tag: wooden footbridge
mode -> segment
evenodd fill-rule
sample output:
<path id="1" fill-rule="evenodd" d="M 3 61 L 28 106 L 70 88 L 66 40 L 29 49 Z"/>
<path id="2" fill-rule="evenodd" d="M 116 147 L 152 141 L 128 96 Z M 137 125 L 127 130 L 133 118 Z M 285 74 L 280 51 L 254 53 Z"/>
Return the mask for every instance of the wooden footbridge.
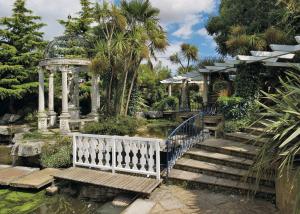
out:
<path id="1" fill-rule="evenodd" d="M 172 136 L 172 139 L 164 140 L 148 138 L 120 136 L 94 135 L 75 133 L 73 135 L 73 167 L 64 170 L 52 169 L 38 169 L 22 167 L 0 166 L 0 185 L 22 188 L 32 188 L 39 189 L 48 185 L 57 180 L 62 180 L 80 183 L 84 185 L 91 185 L 112 188 L 148 195 L 161 184 L 161 163 L 167 162 L 167 169 L 171 168 L 171 162 L 175 161 L 190 147 L 203 136 L 197 124 L 200 115 L 196 115 L 182 124 Z M 161 161 L 161 152 L 167 152 L 169 155 L 168 161 Z"/>

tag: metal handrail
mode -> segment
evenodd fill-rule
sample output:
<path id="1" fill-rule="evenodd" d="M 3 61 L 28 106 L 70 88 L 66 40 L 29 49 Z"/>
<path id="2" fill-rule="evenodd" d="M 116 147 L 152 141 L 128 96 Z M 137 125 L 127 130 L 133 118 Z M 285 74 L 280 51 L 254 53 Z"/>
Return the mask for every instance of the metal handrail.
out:
<path id="1" fill-rule="evenodd" d="M 200 142 L 209 137 L 209 133 L 204 132 L 204 112 L 202 111 L 197 114 L 193 116 L 186 120 L 175 129 L 168 137 L 166 141 L 166 147 L 167 151 L 166 156 L 166 163 L 167 177 L 169 176 L 169 172 L 174 166 L 177 160 L 185 153 L 197 143 Z"/>

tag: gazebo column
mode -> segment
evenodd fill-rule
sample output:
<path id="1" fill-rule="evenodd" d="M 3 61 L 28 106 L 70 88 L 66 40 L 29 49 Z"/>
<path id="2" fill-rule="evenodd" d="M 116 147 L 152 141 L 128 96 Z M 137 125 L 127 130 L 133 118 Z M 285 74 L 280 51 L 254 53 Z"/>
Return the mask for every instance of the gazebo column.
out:
<path id="1" fill-rule="evenodd" d="M 70 115 L 68 109 L 68 76 L 69 68 L 67 67 L 63 67 L 59 70 L 62 72 L 62 112 L 60 116 L 60 131 L 63 133 L 68 133 L 70 132 L 69 123 Z"/>
<path id="2" fill-rule="evenodd" d="M 168 96 L 171 97 L 172 95 L 172 84 L 169 84 L 168 87 Z"/>
<path id="3" fill-rule="evenodd" d="M 203 87 L 203 102 L 205 106 L 208 104 L 208 74 L 203 74 L 203 78 L 204 82 Z"/>
<path id="4" fill-rule="evenodd" d="M 76 120 L 80 119 L 80 115 L 79 100 L 79 68 L 72 68 L 72 77 L 73 78 L 69 79 L 70 83 L 69 94 L 68 96 L 70 97 L 69 108 L 69 113 L 71 117 L 71 119 L 75 119 Z"/>
<path id="5" fill-rule="evenodd" d="M 48 117 L 45 111 L 45 102 L 44 85 L 44 72 L 43 68 L 40 67 L 38 71 L 39 77 L 39 97 L 38 114 L 38 130 L 43 132 L 47 131 L 47 121 Z"/>
<path id="6" fill-rule="evenodd" d="M 100 79 L 99 75 L 92 73 L 92 78 L 91 83 L 92 81 L 91 94 L 91 111 L 90 116 L 95 118 L 95 120 L 98 120 L 98 111 L 100 107 L 100 102 L 99 87 L 99 83 Z"/>
<path id="7" fill-rule="evenodd" d="M 78 120 L 80 117 L 80 105 L 79 101 L 80 103 L 79 96 L 79 70 L 76 70 L 74 73 L 74 83 L 75 81 L 74 90 L 74 102 L 76 110 L 76 116 Z"/>
<path id="8" fill-rule="evenodd" d="M 49 77 L 49 83 L 48 100 L 48 113 L 50 118 L 49 125 L 51 127 L 55 126 L 57 117 L 56 111 L 55 113 L 54 108 L 54 71 L 52 70 L 50 70 Z"/>

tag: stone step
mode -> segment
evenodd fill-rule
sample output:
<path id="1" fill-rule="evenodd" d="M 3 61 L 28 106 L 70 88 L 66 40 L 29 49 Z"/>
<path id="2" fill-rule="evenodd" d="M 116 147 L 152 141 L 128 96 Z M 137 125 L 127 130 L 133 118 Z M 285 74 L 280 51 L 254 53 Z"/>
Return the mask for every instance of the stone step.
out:
<path id="1" fill-rule="evenodd" d="M 249 177 L 247 178 L 247 182 L 251 183 L 255 183 L 256 179 L 254 176 L 249 176 L 248 175 L 248 170 L 242 169 L 226 166 L 219 164 L 212 163 L 185 158 L 181 158 L 176 162 L 175 169 L 178 169 L 197 173 L 201 173 L 207 175 L 214 176 L 220 178 L 224 178 L 232 180 L 242 181 L 246 181 L 245 180 L 247 176 Z M 274 182 L 266 179 L 262 179 L 261 184 L 275 188 L 273 187 L 275 186 Z"/>
<path id="2" fill-rule="evenodd" d="M 253 160 L 248 159 L 220 153 L 216 152 L 213 152 L 194 148 L 184 154 L 184 157 L 190 158 L 196 160 L 209 162 L 219 164 L 226 166 L 238 168 L 247 170 L 254 163 Z"/>
<path id="3" fill-rule="evenodd" d="M 249 133 L 253 135 L 258 135 L 258 136 L 264 133 L 264 128 L 260 127 L 247 127 L 249 128 L 244 128 L 244 132 Z"/>
<path id="4" fill-rule="evenodd" d="M 237 191 L 241 193 L 247 193 L 251 191 L 255 190 L 255 185 L 238 181 L 230 180 L 231 179 L 219 178 L 199 173 L 197 173 L 181 170 L 176 169 L 172 169 L 169 175 L 169 179 L 174 182 L 177 183 L 182 184 L 186 184 L 190 187 L 196 188 L 200 188 L 204 187 L 213 188 L 221 190 L 224 190 Z M 266 197 L 274 197 L 275 195 L 275 189 L 270 187 L 260 186 L 257 191 L 257 196 Z"/>
<path id="5" fill-rule="evenodd" d="M 234 156 L 241 157 L 249 159 L 254 159 L 256 155 L 258 152 L 258 148 L 257 146 L 249 145 L 239 142 L 223 139 L 209 139 L 202 142 L 196 144 L 195 147 L 203 150 L 220 153 L 224 154 L 228 154 Z"/>
<path id="6" fill-rule="evenodd" d="M 231 140 L 253 145 L 257 146 L 261 146 L 265 143 L 268 142 L 268 139 L 264 138 L 260 138 L 259 140 L 259 136 L 248 133 L 242 132 L 236 132 L 232 133 L 225 133 L 225 139 Z"/>

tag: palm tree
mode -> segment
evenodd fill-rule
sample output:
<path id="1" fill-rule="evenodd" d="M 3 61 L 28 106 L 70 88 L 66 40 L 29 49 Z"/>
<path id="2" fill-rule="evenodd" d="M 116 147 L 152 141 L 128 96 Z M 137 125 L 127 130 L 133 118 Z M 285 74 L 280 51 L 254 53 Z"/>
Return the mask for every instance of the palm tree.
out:
<path id="1" fill-rule="evenodd" d="M 175 64 L 179 64 L 180 66 L 178 73 L 186 73 L 191 71 L 195 69 L 195 67 L 190 64 L 193 62 L 197 62 L 199 58 L 198 55 L 199 50 L 198 49 L 196 46 L 189 44 L 184 43 L 184 44 L 181 45 L 181 51 L 178 53 L 174 53 L 174 54 L 170 56 L 170 61 Z M 185 64 L 186 62 L 186 66 Z"/>
<path id="2" fill-rule="evenodd" d="M 128 25 L 132 32 L 137 33 L 136 36 L 139 35 L 140 38 L 132 43 L 133 52 L 128 56 L 132 56 L 132 60 L 133 60 L 131 68 L 133 73 L 130 86 L 127 97 L 126 105 L 125 109 L 124 114 L 127 115 L 131 96 L 133 88 L 137 78 L 139 66 L 143 59 L 150 60 L 150 56 L 155 58 L 155 52 L 160 51 L 164 51 L 168 44 L 166 34 L 160 25 L 158 21 L 159 9 L 152 7 L 152 6 L 149 0 L 133 0 L 129 2 L 125 1 L 121 1 L 121 6 L 122 10 L 128 21 Z"/>
<path id="3" fill-rule="evenodd" d="M 107 100 L 107 110 L 110 114 L 112 107 L 111 109 L 112 91 L 113 80 L 116 74 L 115 67 L 116 69 L 117 60 L 113 52 L 116 53 L 112 48 L 116 47 L 114 40 L 120 35 L 120 32 L 125 32 L 127 26 L 127 22 L 126 18 L 122 13 L 120 9 L 113 5 L 109 5 L 105 0 L 102 4 L 96 3 L 93 16 L 95 20 L 98 25 L 94 28 L 95 40 L 98 41 L 103 41 L 100 43 L 106 43 L 104 48 L 100 48 L 96 54 L 106 58 L 110 64 L 109 69 L 109 74 L 110 78 L 109 80 L 109 84 L 107 84 L 106 92 Z"/>

